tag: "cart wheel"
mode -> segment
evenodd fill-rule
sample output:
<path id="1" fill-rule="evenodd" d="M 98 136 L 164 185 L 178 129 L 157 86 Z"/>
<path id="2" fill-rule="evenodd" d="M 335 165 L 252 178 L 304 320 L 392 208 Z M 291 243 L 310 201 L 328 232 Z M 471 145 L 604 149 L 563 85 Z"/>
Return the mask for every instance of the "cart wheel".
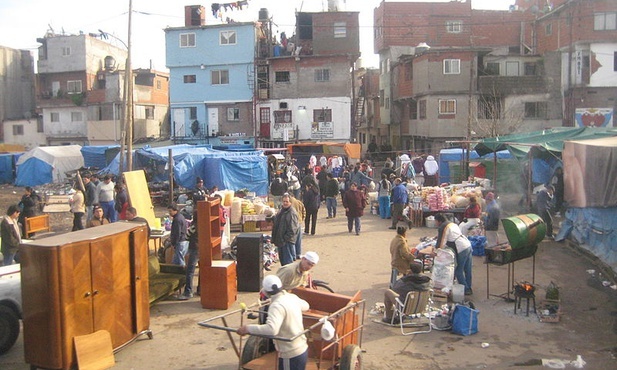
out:
<path id="1" fill-rule="evenodd" d="M 255 359 L 260 357 L 265 354 L 272 351 L 275 348 L 270 344 L 270 340 L 266 338 L 255 336 L 249 336 L 249 337 L 242 349 L 242 364 L 245 364 Z"/>
<path id="2" fill-rule="evenodd" d="M 20 327 L 19 318 L 15 312 L 11 308 L 1 305 L 0 306 L 0 356 L 6 352 L 12 347 L 19 335 L 20 331 Z"/>
<path id="3" fill-rule="evenodd" d="M 361 350 L 359 346 L 354 344 L 350 344 L 345 347 L 342 354 L 340 361 L 339 370 L 362 370 L 362 354 Z"/>

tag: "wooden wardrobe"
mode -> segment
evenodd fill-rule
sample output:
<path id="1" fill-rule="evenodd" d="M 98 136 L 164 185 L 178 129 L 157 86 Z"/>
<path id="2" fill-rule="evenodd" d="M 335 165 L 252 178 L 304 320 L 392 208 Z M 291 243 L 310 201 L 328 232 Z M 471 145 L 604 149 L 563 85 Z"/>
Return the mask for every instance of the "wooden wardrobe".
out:
<path id="1" fill-rule="evenodd" d="M 25 361 L 33 367 L 52 369 L 68 369 L 76 365 L 73 341 L 74 336 L 89 334 L 102 329 L 110 332 L 114 349 L 119 349 L 142 333 L 152 337 L 149 327 L 148 276 L 148 240 L 146 226 L 128 222 L 118 222 L 33 241 L 20 246 Z"/>

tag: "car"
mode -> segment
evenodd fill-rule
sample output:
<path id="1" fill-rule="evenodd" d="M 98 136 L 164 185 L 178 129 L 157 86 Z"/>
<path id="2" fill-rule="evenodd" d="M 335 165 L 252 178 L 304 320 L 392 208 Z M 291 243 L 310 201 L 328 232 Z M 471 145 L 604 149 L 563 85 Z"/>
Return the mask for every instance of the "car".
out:
<path id="1" fill-rule="evenodd" d="M 14 264 L 0 267 L 0 356 L 10 350 L 18 338 L 20 331 L 20 320 L 22 316 L 21 281 L 20 264 Z"/>

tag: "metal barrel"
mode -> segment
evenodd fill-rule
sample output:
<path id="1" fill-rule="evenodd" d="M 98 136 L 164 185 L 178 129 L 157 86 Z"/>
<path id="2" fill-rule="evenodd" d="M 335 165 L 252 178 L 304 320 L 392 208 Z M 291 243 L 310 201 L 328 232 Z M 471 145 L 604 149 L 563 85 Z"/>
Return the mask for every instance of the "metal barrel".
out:
<path id="1" fill-rule="evenodd" d="M 540 243 L 544 238 L 546 234 L 546 225 L 542 219 L 536 214 L 524 214 L 502 219 L 502 224 L 507 237 L 512 249 L 518 249 L 523 248 Z"/>

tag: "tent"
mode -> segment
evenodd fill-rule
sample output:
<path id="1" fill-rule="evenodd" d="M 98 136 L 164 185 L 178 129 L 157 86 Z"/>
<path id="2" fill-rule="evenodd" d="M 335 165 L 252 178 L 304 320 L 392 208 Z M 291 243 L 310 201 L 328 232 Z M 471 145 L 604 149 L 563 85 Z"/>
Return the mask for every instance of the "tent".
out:
<path id="1" fill-rule="evenodd" d="M 22 155 L 17 162 L 17 174 L 15 184 L 17 186 L 34 186 L 57 182 L 63 182 L 66 178 L 66 172 L 76 170 L 84 166 L 84 160 L 81 151 L 81 146 L 77 145 L 38 147 L 31 150 Z"/>
<path id="2" fill-rule="evenodd" d="M 81 152 L 84 159 L 84 167 L 94 167 L 100 169 L 104 168 L 111 163 L 120 150 L 120 146 L 116 144 L 112 145 L 90 146 L 85 146 L 81 148 Z"/>
<path id="3" fill-rule="evenodd" d="M 0 155 L 0 184 L 12 184 L 15 179 L 15 171 L 16 163 L 19 158 L 23 153 L 5 153 Z"/>
<path id="4" fill-rule="evenodd" d="M 564 198 L 569 207 L 565 215 L 565 220 L 555 240 L 561 240 L 571 235 L 581 247 L 588 250 L 617 272 L 617 240 L 615 236 L 617 232 L 617 189 L 614 185 L 617 181 L 617 137 L 592 140 L 568 141 L 564 144 L 563 159 L 565 193 Z"/>
<path id="5" fill-rule="evenodd" d="M 453 148 L 449 149 L 442 149 L 439 154 L 438 162 L 439 168 L 439 183 L 450 182 L 458 182 L 458 180 L 463 180 L 461 177 L 461 168 L 455 168 L 457 163 L 462 163 L 466 158 L 466 150 L 459 148 Z M 488 154 L 481 156 L 474 150 L 470 152 L 470 161 L 482 162 L 488 164 L 494 161 L 494 154 Z M 501 151 L 497 152 L 497 159 L 498 161 L 515 159 L 506 149 Z M 487 177 L 492 178 L 492 170 L 487 172 Z M 455 169 L 455 172 L 450 170 Z"/>

